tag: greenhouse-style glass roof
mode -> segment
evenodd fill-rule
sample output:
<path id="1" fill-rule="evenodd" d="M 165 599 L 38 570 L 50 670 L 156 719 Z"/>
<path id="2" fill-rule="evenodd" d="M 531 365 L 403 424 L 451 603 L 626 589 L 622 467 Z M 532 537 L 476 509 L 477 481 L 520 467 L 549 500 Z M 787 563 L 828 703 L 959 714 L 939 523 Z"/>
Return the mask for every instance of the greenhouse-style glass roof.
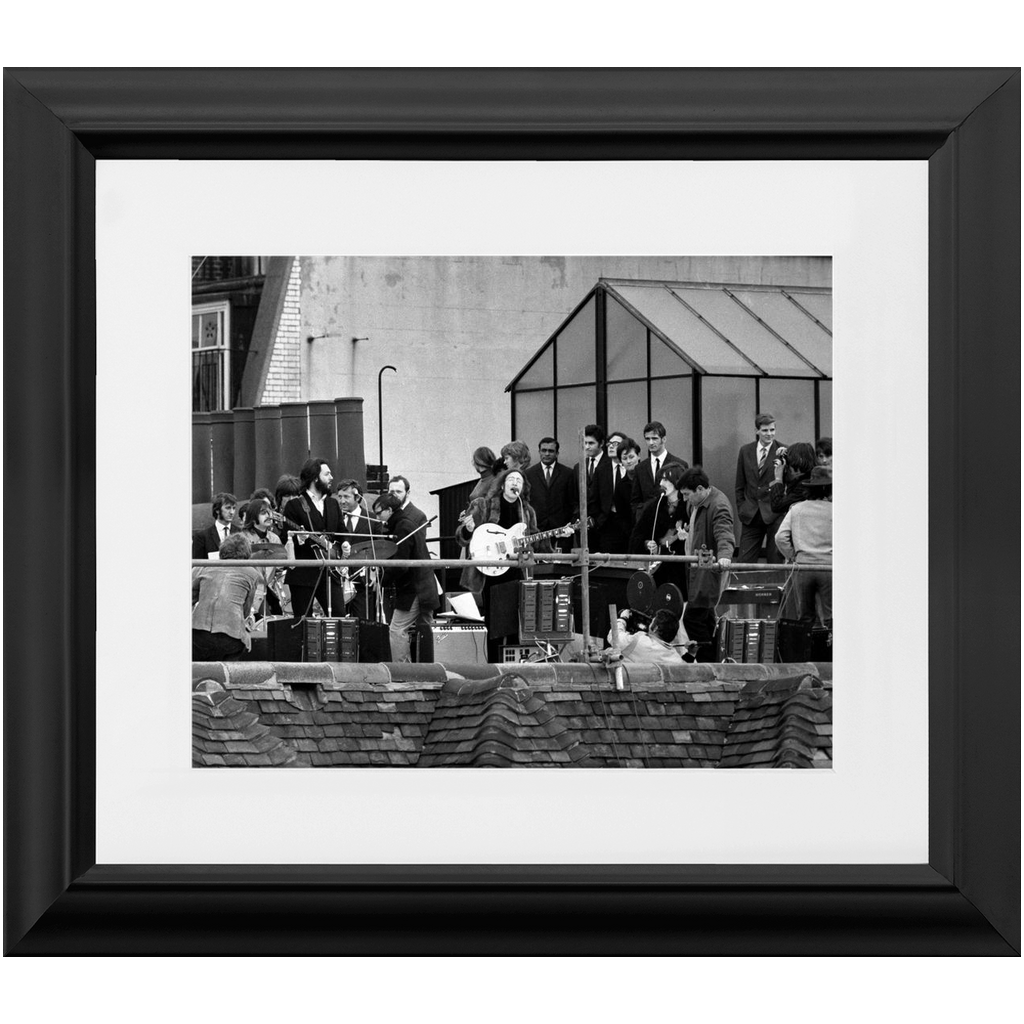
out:
<path id="1" fill-rule="evenodd" d="M 685 282 L 602 279 L 599 285 L 701 375 L 832 379 L 831 291 L 823 289 L 761 285 L 732 285 Z M 539 357 L 576 316 L 573 312 L 509 385 L 509 389 L 526 384 Z"/>

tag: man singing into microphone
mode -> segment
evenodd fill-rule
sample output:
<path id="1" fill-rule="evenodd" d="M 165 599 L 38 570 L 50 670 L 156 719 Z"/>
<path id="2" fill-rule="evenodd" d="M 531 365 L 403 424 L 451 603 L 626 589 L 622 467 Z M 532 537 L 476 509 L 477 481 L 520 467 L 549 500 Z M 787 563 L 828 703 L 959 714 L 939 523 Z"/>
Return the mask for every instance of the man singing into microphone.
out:
<path id="1" fill-rule="evenodd" d="M 529 501 L 529 489 L 523 473 L 518 470 L 508 470 L 496 476 L 486 495 L 472 501 L 456 532 L 456 538 L 465 548 L 469 547 L 474 529 L 486 523 L 496 524 L 506 530 L 521 522 L 526 525 L 526 536 L 539 532 L 536 513 Z M 513 601 L 510 614 L 504 606 L 492 610 L 491 592 L 495 586 L 514 583 L 522 578 L 521 572 L 513 565 L 509 571 L 499 576 L 485 575 L 470 566 L 470 575 L 482 585 L 483 610 L 488 630 L 488 661 L 498 662 L 503 642 L 516 643 L 505 639 L 513 633 L 518 633 L 518 605 Z M 542 540 L 531 546 L 537 551 L 550 552 L 552 548 L 549 541 Z M 510 594 L 516 588 L 510 588 L 502 594 Z"/>

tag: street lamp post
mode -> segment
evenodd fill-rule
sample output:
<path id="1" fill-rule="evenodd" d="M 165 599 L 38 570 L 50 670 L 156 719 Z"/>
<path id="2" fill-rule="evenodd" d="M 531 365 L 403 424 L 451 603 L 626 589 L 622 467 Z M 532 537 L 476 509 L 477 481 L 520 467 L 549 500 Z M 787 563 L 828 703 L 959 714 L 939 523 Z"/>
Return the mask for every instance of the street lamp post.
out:
<path id="1" fill-rule="evenodd" d="M 378 402 L 379 448 L 379 465 L 384 467 L 383 452 L 383 417 L 382 394 L 382 375 L 385 370 L 391 370 L 397 373 L 396 367 L 389 365 L 385 365 L 380 370 L 378 374 Z"/>

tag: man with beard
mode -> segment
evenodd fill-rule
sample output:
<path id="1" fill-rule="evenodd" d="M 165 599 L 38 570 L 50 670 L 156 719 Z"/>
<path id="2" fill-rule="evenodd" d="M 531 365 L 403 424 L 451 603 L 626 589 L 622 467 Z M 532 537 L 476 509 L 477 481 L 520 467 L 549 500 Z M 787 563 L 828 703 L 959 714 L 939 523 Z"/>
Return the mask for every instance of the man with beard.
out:
<path id="1" fill-rule="evenodd" d="M 388 485 L 389 493 L 397 497 L 401 504 L 401 510 L 411 522 L 412 526 L 416 527 L 427 521 L 426 515 L 412 503 L 410 497 L 411 487 L 407 478 L 399 475 L 391 478 Z"/>
<path id="2" fill-rule="evenodd" d="M 488 522 L 507 530 L 519 523 L 524 523 L 526 536 L 539 533 L 536 513 L 529 501 L 529 493 L 523 473 L 517 470 L 508 470 L 497 476 L 487 494 L 472 501 L 456 532 L 456 538 L 461 545 L 469 549 L 474 531 Z M 517 628 L 515 609 L 492 608 L 492 593 L 497 586 L 513 583 L 523 578 L 522 572 L 511 562 L 512 567 L 501 576 L 486 575 L 470 566 L 471 574 L 481 578 L 483 609 L 488 631 L 488 661 L 495 662 L 499 660 L 501 646 L 516 642 Z M 551 552 L 550 541 L 545 539 L 531 544 L 534 551 Z"/>
<path id="3" fill-rule="evenodd" d="M 222 492 L 214 495 L 212 502 L 212 511 L 214 522 L 204 530 L 193 532 L 192 547 L 192 559 L 207 559 L 211 553 L 218 552 L 220 545 L 230 534 L 239 531 L 235 519 L 237 508 L 237 500 L 233 494 Z"/>
<path id="4" fill-rule="evenodd" d="M 301 493 L 287 502 L 283 510 L 284 516 L 303 529 L 291 531 L 296 559 L 314 562 L 320 558 L 329 557 L 335 534 L 341 531 L 341 506 L 329 496 L 333 477 L 328 463 L 322 459 L 310 459 L 304 464 L 300 473 Z M 288 570 L 286 581 L 291 591 L 293 615 L 298 620 L 311 614 L 314 596 L 319 602 L 325 615 L 344 616 L 345 608 L 342 589 L 335 573 L 312 564 L 309 568 L 293 567 Z"/>
<path id="5" fill-rule="evenodd" d="M 529 467 L 524 474 L 530 488 L 530 500 L 536 513 L 538 530 L 543 532 L 564 526 L 570 522 L 577 504 L 575 476 L 569 468 L 558 461 L 559 443 L 552 437 L 543 437 L 538 444 L 540 462 Z M 562 539 L 557 543 L 561 550 L 568 551 L 572 540 Z"/>
<path id="6" fill-rule="evenodd" d="M 390 567 L 386 562 L 382 568 L 382 584 L 395 588 L 395 604 L 389 625 L 389 634 L 392 662 L 411 662 L 411 636 L 414 630 L 418 631 L 420 639 L 418 662 L 429 662 L 433 660 L 433 646 L 430 626 L 433 620 L 433 612 L 439 605 L 437 582 L 432 570 L 428 566 L 408 567 Z M 418 528 L 396 494 L 390 493 L 378 496 L 373 507 L 389 533 L 395 536 L 397 545 L 393 558 L 400 560 L 425 560 L 430 557 L 425 540 L 426 527 Z"/>
<path id="7" fill-rule="evenodd" d="M 355 479 L 346 479 L 339 483 L 335 492 L 335 497 L 341 508 L 342 517 L 340 554 L 342 558 L 350 558 L 354 545 L 370 542 L 370 533 L 380 533 L 379 523 L 367 517 L 361 503 L 361 488 Z M 354 596 L 347 606 L 347 614 L 356 616 L 362 619 L 369 618 L 366 582 L 367 572 L 363 571 L 354 582 L 355 591 Z M 362 558 L 372 557 L 368 552 L 358 556 Z"/>

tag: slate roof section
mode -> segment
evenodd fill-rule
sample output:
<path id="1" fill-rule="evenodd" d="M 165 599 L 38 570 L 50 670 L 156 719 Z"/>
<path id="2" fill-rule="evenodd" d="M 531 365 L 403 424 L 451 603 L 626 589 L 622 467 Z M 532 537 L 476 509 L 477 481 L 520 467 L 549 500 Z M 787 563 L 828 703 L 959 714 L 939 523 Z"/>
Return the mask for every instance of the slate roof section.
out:
<path id="1" fill-rule="evenodd" d="M 241 662 L 237 663 L 200 663 L 193 665 L 193 675 L 216 678 L 269 732 L 297 753 L 299 762 L 310 767 L 406 767 L 415 765 L 442 685 L 448 678 L 441 665 L 400 665 L 327 663 L 283 664 Z"/>
<path id="2" fill-rule="evenodd" d="M 832 723 L 831 691 L 826 689 L 817 677 L 807 674 L 778 679 L 745 689 L 730 725 L 719 767 L 807 768 L 831 767 Z"/>
<path id="3" fill-rule="evenodd" d="M 310 764 L 295 749 L 272 732 L 248 706 L 223 688 L 219 681 L 205 680 L 193 684 L 193 765 L 205 767 L 296 767 Z"/>
<path id="4" fill-rule="evenodd" d="M 200 663 L 193 666 L 194 764 L 198 766 L 419 767 L 590 767 L 714 768 L 831 767 L 832 719 L 831 665 L 735 665 L 623 666 L 624 689 L 616 689 L 613 671 L 604 666 L 583 664 L 459 666 L 376 664 L 247 663 Z"/>
<path id="5" fill-rule="evenodd" d="M 419 763 L 423 767 L 488 767 L 585 766 L 587 754 L 577 735 L 568 729 L 548 702 L 533 692 L 519 673 L 504 673 L 487 680 L 458 682 L 443 692 L 430 723 Z"/>

